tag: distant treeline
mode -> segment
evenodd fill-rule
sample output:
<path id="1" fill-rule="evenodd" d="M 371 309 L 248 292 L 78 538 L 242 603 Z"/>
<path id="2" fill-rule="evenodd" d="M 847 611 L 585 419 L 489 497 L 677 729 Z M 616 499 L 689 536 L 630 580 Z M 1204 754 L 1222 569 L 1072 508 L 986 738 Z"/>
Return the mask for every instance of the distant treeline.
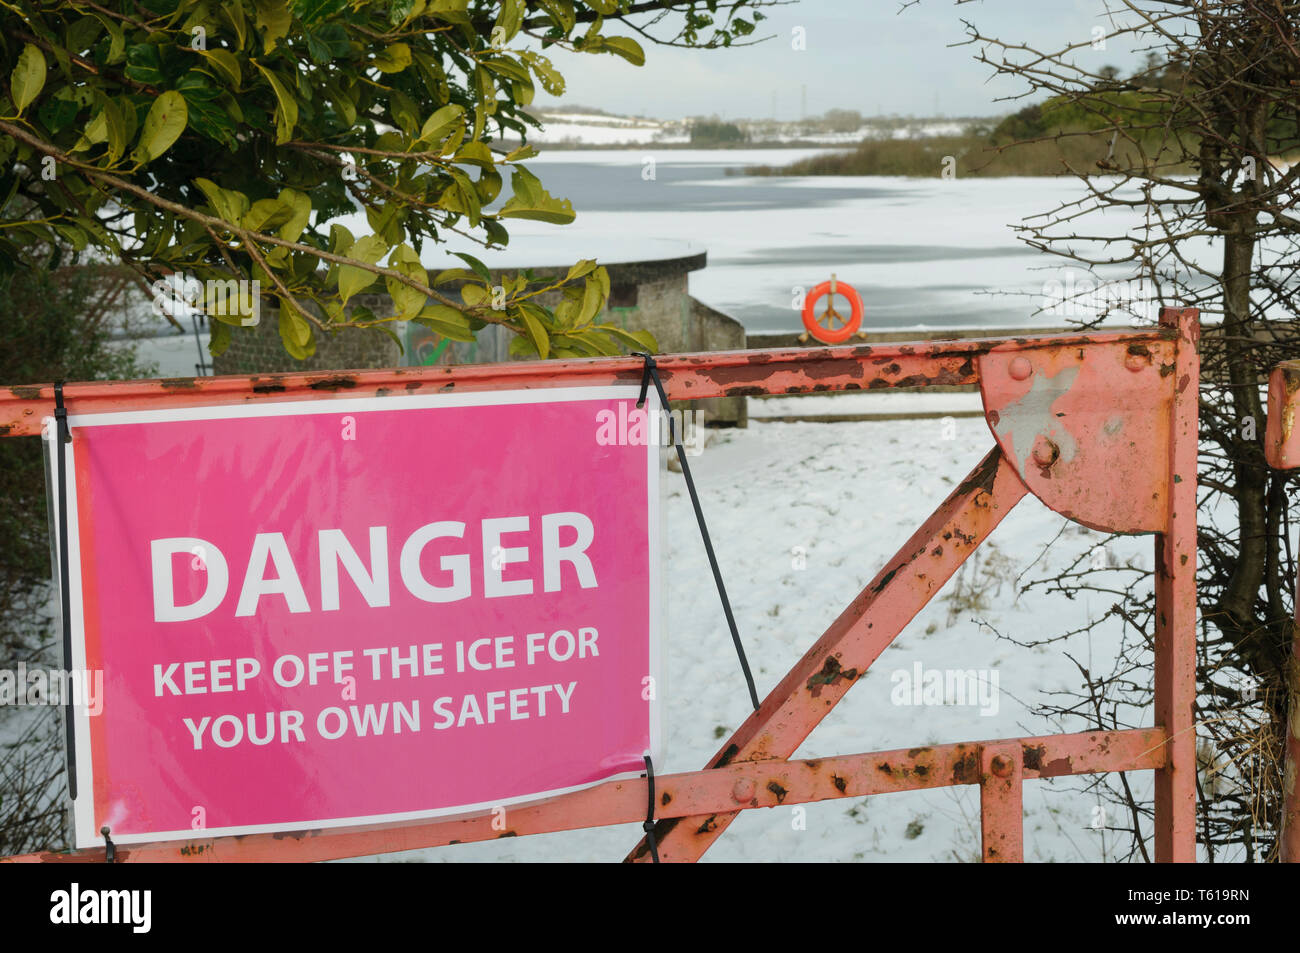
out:
<path id="1" fill-rule="evenodd" d="M 964 134 L 923 138 L 866 140 L 850 151 L 830 152 L 783 166 L 754 166 L 744 171 L 753 175 L 864 175 L 981 177 L 1059 175 L 1078 173 L 1107 173 L 1154 163 L 1167 174 L 1189 173 L 1192 167 L 1182 162 L 1184 155 L 1195 154 L 1195 144 L 1169 142 L 1165 122 L 1177 99 L 1174 93 L 1183 81 L 1183 69 L 1176 64 L 1163 64 L 1148 60 L 1147 67 L 1125 82 L 1112 67 L 1103 71 L 1104 81 L 1084 99 L 1055 98 L 1029 106 L 995 124 L 971 124 Z M 1287 155 L 1300 148 L 1300 137 L 1293 111 L 1281 110 L 1267 130 L 1268 155 Z"/>
<path id="2" fill-rule="evenodd" d="M 1098 134 L 1065 136 L 1041 141 L 1015 141 L 1010 144 L 999 144 L 976 132 L 966 135 L 867 141 L 848 152 L 832 152 L 804 159 L 785 166 L 755 166 L 745 170 L 751 175 L 860 175 L 980 177 L 1062 175 L 1075 170 L 1098 170 L 1097 161 L 1107 159 L 1110 137 Z"/>

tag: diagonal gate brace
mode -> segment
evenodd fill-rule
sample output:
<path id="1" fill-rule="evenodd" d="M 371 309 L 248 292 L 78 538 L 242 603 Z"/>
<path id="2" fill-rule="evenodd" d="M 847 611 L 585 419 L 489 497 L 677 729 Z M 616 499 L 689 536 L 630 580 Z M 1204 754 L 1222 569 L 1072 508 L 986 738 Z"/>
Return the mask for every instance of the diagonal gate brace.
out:
<path id="1" fill-rule="evenodd" d="M 742 725 L 707 766 L 713 769 L 739 760 L 788 759 L 854 683 L 1028 491 L 999 449 L 994 448 L 884 567 L 880 574 L 862 591 Z M 655 834 L 661 861 L 696 861 L 723 832 L 738 811 L 660 821 Z M 649 861 L 648 845 L 643 839 L 627 860 Z"/>

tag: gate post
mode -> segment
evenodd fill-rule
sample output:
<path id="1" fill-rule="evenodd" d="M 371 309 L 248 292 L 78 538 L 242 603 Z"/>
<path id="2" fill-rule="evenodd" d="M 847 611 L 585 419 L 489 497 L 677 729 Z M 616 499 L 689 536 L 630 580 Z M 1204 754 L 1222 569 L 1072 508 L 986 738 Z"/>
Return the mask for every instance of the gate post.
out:
<path id="1" fill-rule="evenodd" d="M 1178 329 L 1168 464 L 1168 517 L 1165 531 L 1155 535 L 1155 593 L 1156 597 L 1154 702 L 1156 723 L 1164 727 L 1168 736 L 1166 766 L 1155 773 L 1155 861 L 1160 862 L 1195 862 L 1195 751 L 1196 577 L 1197 535 L 1196 531 L 1199 379 L 1198 312 L 1194 309 L 1163 308 L 1160 313 L 1160 326 Z"/>
<path id="2" fill-rule="evenodd" d="M 981 799 L 982 861 L 986 863 L 1018 863 L 1023 861 L 1023 758 L 1020 744 L 983 744 L 981 751 L 980 790 Z"/>
<path id="3" fill-rule="evenodd" d="M 1300 770 L 1300 573 L 1298 573 L 1293 607 L 1295 621 L 1292 632 L 1292 649 L 1289 663 L 1284 673 L 1284 688 L 1288 697 L 1283 784 L 1283 807 L 1280 840 L 1280 861 L 1286 863 L 1300 863 L 1300 790 L 1297 783 Z M 1300 466 L 1300 431 L 1296 427 L 1296 413 L 1300 406 L 1300 361 L 1281 362 L 1270 373 L 1265 451 L 1268 464 L 1277 470 L 1293 470 Z"/>

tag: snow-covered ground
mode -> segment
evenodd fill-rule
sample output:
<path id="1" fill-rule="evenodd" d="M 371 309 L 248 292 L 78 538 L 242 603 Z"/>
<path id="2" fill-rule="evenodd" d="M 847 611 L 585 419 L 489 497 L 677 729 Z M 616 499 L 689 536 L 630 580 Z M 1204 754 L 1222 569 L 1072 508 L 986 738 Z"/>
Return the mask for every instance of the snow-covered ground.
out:
<path id="1" fill-rule="evenodd" d="M 754 423 L 746 430 L 720 432 L 691 466 L 761 697 L 769 690 L 993 444 L 983 418 L 847 423 Z M 903 632 L 796 753 L 801 758 L 1086 729 L 1085 723 L 1054 725 L 1030 712 L 1053 691 L 1079 690 L 1082 676 L 1065 651 L 1093 670 L 1108 670 L 1118 632 L 1113 626 L 1042 650 L 1020 648 L 996 637 L 993 629 L 1019 639 L 1060 634 L 1104 613 L 1112 600 L 1016 594 L 1020 585 L 1090 551 L 1102 538 L 1050 512 L 1030 496 L 1011 512 L 980 551 Z M 710 861 L 971 861 L 979 858 L 978 788 L 968 786 L 807 804 L 803 830 L 791 807 L 745 811 L 705 856 Z M 699 769 L 748 714 L 747 697 L 681 475 L 665 470 L 667 633 L 667 763 L 656 767 L 662 773 Z M 1093 828 L 1098 797 L 1083 791 L 1087 778 L 1027 782 L 1024 796 L 1026 860 L 1095 861 L 1114 859 L 1119 835 Z M 380 859 L 442 861 L 611 861 L 621 859 L 640 837 L 639 823 L 402 853 Z M 987 705 L 904 705 L 891 702 L 895 672 L 913 672 L 917 664 L 928 670 L 973 670 L 996 691 Z M 1151 569 L 1151 538 L 1131 536 L 1112 546 L 1111 559 Z M 1138 798 L 1150 796 L 1151 773 L 1129 774 Z"/>
<path id="2" fill-rule="evenodd" d="M 538 145 L 565 144 L 591 146 L 635 145 L 653 142 L 668 143 L 684 143 L 690 140 L 681 123 L 670 124 L 659 120 L 581 113 L 548 113 L 541 114 L 544 124 L 541 129 L 530 132 L 529 141 Z"/>
<path id="3" fill-rule="evenodd" d="M 935 121 L 926 123 L 910 124 L 905 127 L 892 130 L 891 135 L 893 139 L 902 139 L 961 135 L 967 127 L 967 123 L 960 121 Z"/>
<path id="4" fill-rule="evenodd" d="M 949 415 L 969 415 L 982 413 L 981 395 L 973 392 L 904 392 L 884 390 L 871 393 L 812 394 L 780 397 L 751 398 L 748 405 L 750 418 L 756 420 L 800 416 L 823 416 L 846 417 L 858 416 L 887 417 L 896 415 L 901 418 L 928 415 L 940 418 Z"/>

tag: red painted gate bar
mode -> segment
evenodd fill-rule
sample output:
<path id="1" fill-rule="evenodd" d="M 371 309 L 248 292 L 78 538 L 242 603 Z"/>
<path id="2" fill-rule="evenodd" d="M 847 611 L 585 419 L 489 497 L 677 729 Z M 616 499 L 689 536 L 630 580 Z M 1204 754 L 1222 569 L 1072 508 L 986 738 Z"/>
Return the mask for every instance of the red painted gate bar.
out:
<path id="1" fill-rule="evenodd" d="M 668 355 L 655 359 L 670 400 L 978 383 L 995 446 L 794 666 L 701 771 L 656 777 L 657 842 L 661 860 L 699 859 L 740 810 L 962 784 L 980 784 L 984 861 L 1022 860 L 1022 784 L 1036 778 L 1115 771 L 1155 770 L 1155 859 L 1195 860 L 1194 696 L 1198 327 L 1195 309 L 1164 309 L 1158 329 L 890 345 Z M 883 651 L 1017 503 L 1030 493 L 1072 520 L 1103 530 L 1156 534 L 1155 726 L 1141 729 L 994 740 L 793 761 L 790 756 Z M 70 414 L 257 402 L 641 382 L 642 360 L 619 358 L 329 373 L 72 384 L 63 391 Z M 322 860 L 641 820 L 646 814 L 646 781 L 621 780 L 512 808 L 505 832 L 492 812 L 385 825 L 123 845 L 115 853 L 120 861 L 289 861 Z M 36 435 L 54 410 L 53 385 L 0 388 L 0 436 Z M 100 848 L 6 859 L 24 861 L 103 861 Z M 628 859 L 650 860 L 644 841 Z"/>
<path id="2" fill-rule="evenodd" d="M 1293 664 L 1290 671 L 1288 689 L 1292 707 L 1288 715 L 1285 748 L 1284 795 L 1280 858 L 1283 862 L 1300 863 L 1300 785 L 1296 782 L 1300 768 L 1300 578 L 1298 576 L 1294 606 L 1296 620 L 1292 642 Z M 1268 409 L 1265 445 L 1267 462 L 1275 469 L 1288 470 L 1300 467 L 1300 428 L 1296 428 L 1296 413 L 1300 406 L 1300 361 L 1294 360 L 1280 363 L 1271 371 L 1268 394 Z"/>

